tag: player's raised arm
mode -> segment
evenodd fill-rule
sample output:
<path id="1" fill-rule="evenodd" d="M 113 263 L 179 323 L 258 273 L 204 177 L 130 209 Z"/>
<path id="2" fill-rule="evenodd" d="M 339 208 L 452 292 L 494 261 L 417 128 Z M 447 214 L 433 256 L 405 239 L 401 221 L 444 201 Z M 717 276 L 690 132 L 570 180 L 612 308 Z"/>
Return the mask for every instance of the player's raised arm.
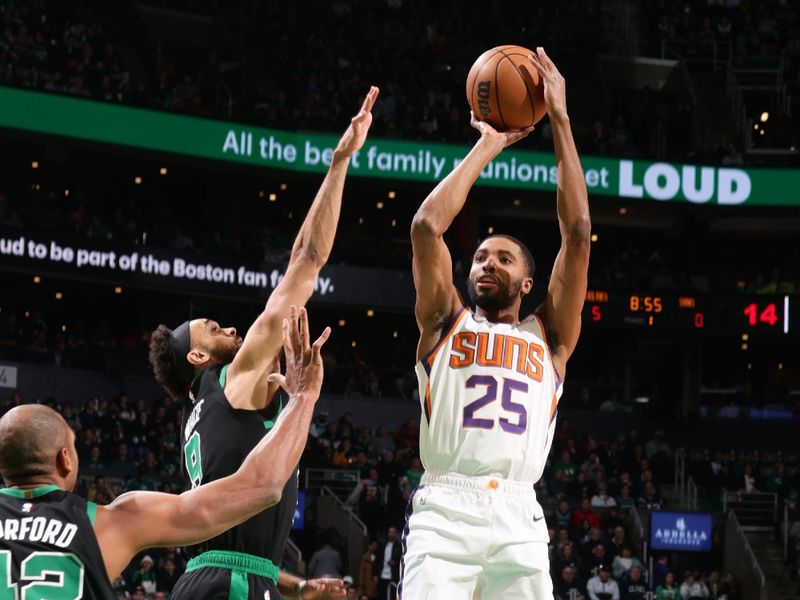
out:
<path id="1" fill-rule="evenodd" d="M 95 530 L 109 577 L 112 582 L 137 552 L 147 547 L 191 545 L 218 535 L 278 502 L 286 482 L 296 468 L 305 445 L 315 404 L 319 396 L 323 375 L 320 349 L 330 335 L 330 328 L 326 329 L 312 346 L 309 342 L 307 311 L 291 306 L 289 320 L 283 320 L 282 336 L 286 359 L 286 374 L 269 376 L 279 381 L 291 399 L 278 418 L 274 427 L 251 452 L 236 473 L 228 477 L 211 482 L 179 495 L 144 492 L 134 492 L 122 495 L 110 505 L 97 508 Z"/>
<path id="2" fill-rule="evenodd" d="M 327 174 L 296 237 L 284 277 L 270 296 L 264 310 L 247 333 L 242 346 L 228 370 L 225 392 L 232 405 L 242 408 L 261 408 L 248 405 L 251 398 L 263 398 L 266 387 L 263 383 L 264 374 L 270 370 L 270 366 L 281 345 L 281 321 L 288 316 L 289 305 L 303 306 L 312 295 L 317 277 L 327 261 L 331 251 L 339 218 L 345 178 L 352 155 L 362 147 L 372 122 L 371 111 L 379 92 L 378 88 L 373 86 L 368 93 L 359 112 L 352 120 L 333 153 L 332 161 Z"/>
<path id="3" fill-rule="evenodd" d="M 502 133 L 495 131 L 488 123 L 477 121 L 473 114 L 471 123 L 482 135 L 462 162 L 444 179 L 433 190 L 419 208 L 412 221 L 411 234 L 413 253 L 412 271 L 417 294 L 415 312 L 420 334 L 417 356 L 418 360 L 430 352 L 439 340 L 442 328 L 458 309 L 460 301 L 452 280 L 452 260 L 443 236 L 463 207 L 469 191 L 482 171 L 504 148 L 525 137 L 533 128 Z"/>
<path id="4" fill-rule="evenodd" d="M 531 56 L 531 62 L 543 79 L 545 99 L 552 128 L 557 165 L 557 210 L 561 235 L 561 246 L 553 267 L 545 302 L 536 310 L 544 322 L 557 370 L 563 378 L 566 363 L 574 350 L 578 340 L 581 326 L 581 313 L 586 295 L 587 285 L 591 226 L 586 185 L 581 165 L 572 134 L 567 110 L 564 79 L 542 48 L 537 48 L 537 53 Z"/>

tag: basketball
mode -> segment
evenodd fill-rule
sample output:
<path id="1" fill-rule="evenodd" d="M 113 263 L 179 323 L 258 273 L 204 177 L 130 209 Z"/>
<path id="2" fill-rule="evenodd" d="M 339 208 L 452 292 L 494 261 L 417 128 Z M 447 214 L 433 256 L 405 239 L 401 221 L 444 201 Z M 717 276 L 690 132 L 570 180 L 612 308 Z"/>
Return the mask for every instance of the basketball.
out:
<path id="1" fill-rule="evenodd" d="M 498 131 L 505 131 L 530 127 L 538 122 L 546 112 L 543 85 L 538 73 L 528 58 L 534 52 L 524 47 L 512 45 L 505 45 L 496 47 L 483 53 L 473 64 L 467 77 L 466 90 L 468 102 L 476 118 L 489 123 Z"/>

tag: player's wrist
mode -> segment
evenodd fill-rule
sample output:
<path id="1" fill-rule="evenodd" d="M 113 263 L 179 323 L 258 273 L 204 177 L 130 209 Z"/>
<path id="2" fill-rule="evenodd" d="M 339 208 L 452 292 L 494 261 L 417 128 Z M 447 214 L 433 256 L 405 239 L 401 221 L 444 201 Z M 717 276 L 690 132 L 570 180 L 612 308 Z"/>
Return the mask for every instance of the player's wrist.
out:
<path id="1" fill-rule="evenodd" d="M 295 588 L 295 593 L 297 600 L 301 600 L 303 595 L 304 591 L 308 584 L 308 579 L 304 579 L 297 582 Z"/>

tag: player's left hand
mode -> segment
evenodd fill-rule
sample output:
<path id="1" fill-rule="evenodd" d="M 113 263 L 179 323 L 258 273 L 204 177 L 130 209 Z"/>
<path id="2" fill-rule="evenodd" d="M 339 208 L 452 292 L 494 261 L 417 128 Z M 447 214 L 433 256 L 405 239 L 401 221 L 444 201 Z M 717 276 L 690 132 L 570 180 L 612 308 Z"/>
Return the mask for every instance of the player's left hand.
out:
<path id="1" fill-rule="evenodd" d="M 544 87 L 544 97 L 550 119 L 567 119 L 567 114 L 565 80 L 545 51 L 542 47 L 537 47 L 535 53 L 529 56 L 530 61 L 542 79 Z"/>
<path id="2" fill-rule="evenodd" d="M 363 146 L 368 132 L 372 123 L 373 117 L 371 111 L 378 96 L 380 90 L 376 86 L 372 86 L 366 96 L 359 113 L 351 119 L 351 123 L 343 135 L 338 144 L 335 153 L 349 157 Z"/>
<path id="3" fill-rule="evenodd" d="M 280 388 L 280 383 L 277 381 L 270 381 L 268 378 L 268 383 L 266 400 L 268 405 L 272 402 L 273 398 Z M 267 375 L 275 373 L 280 374 L 281 370 L 280 356 L 278 353 L 274 358 Z"/>
<path id="4" fill-rule="evenodd" d="M 345 598 L 346 594 L 346 589 L 342 579 L 330 578 L 319 578 L 317 579 L 311 579 L 307 581 L 301 595 L 302 600 L 337 600 Z"/>

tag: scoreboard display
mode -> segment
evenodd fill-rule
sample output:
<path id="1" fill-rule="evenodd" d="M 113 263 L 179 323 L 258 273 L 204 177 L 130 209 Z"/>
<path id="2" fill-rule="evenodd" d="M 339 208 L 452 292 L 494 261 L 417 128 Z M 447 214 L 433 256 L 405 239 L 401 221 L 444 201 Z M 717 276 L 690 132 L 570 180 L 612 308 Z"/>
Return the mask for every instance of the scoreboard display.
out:
<path id="1" fill-rule="evenodd" d="M 617 292 L 592 289 L 588 290 L 582 316 L 584 325 L 605 327 L 650 329 L 675 332 L 754 333 L 785 335 L 796 332 L 792 329 L 792 315 L 800 315 L 800 297 L 785 295 L 672 295 L 648 292 L 634 293 Z"/>

